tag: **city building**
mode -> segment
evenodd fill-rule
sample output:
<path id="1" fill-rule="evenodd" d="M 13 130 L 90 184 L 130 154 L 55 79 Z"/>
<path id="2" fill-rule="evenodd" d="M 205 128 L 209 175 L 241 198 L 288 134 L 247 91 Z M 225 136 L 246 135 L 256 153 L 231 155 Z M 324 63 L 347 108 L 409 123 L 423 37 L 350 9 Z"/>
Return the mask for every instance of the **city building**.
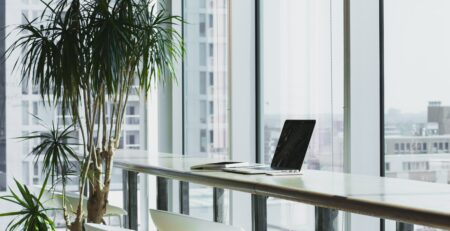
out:
<path id="1" fill-rule="evenodd" d="M 449 117 L 450 115 L 450 106 L 442 106 L 440 102 L 433 101 L 429 103 L 427 113 L 427 121 L 423 123 L 409 124 L 411 132 L 407 132 L 407 134 L 401 134 L 398 132 L 386 134 L 385 143 L 385 166 L 386 176 L 400 178 L 450 184 L 450 151 L 449 147 L 450 139 L 450 130 L 448 130 L 450 123 Z M 390 124 L 389 131 L 394 131 L 395 125 Z"/>
<path id="2" fill-rule="evenodd" d="M 201 0 L 199 1 L 184 1 L 184 16 L 187 24 L 184 30 L 184 37 L 186 53 L 183 74 L 186 80 L 184 82 L 184 90 L 186 94 L 184 98 L 185 112 L 185 124 L 186 122 L 185 134 L 187 138 L 184 152 L 187 154 L 202 154 L 227 155 L 228 149 L 228 132 L 227 134 L 229 108 L 228 99 L 228 84 L 229 86 L 227 53 L 228 46 L 227 33 L 228 21 L 227 1 L 223 0 L 218 1 L 214 0 Z"/>

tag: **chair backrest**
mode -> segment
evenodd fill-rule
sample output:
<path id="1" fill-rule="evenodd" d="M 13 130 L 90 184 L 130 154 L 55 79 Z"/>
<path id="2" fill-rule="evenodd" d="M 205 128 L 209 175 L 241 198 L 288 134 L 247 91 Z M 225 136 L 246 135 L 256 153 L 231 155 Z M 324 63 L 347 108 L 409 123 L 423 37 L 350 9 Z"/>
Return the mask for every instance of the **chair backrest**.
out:
<path id="1" fill-rule="evenodd" d="M 227 225 L 196 218 L 184 215 L 176 214 L 164 211 L 150 209 L 150 213 L 154 223 L 159 231 L 212 231 L 210 230 L 219 231 L 245 231 L 241 228 Z"/>
<path id="2" fill-rule="evenodd" d="M 133 231 L 133 230 L 116 227 L 108 226 L 100 224 L 89 223 L 85 223 L 84 226 L 86 231 Z"/>

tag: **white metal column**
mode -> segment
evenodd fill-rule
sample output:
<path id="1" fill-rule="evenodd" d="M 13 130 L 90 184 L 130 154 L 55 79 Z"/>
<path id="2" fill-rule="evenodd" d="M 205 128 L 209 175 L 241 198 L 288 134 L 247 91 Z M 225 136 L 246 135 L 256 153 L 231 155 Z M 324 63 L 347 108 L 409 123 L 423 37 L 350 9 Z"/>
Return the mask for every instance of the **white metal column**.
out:
<path id="1" fill-rule="evenodd" d="M 235 160 L 254 162 L 256 157 L 255 144 L 256 139 L 255 128 L 255 59 L 255 33 L 254 35 L 255 15 L 254 0 L 230 0 L 229 11 L 230 22 L 229 39 L 230 60 L 229 64 L 230 82 L 230 103 L 231 111 L 230 116 L 231 130 L 231 140 L 230 144 L 231 158 Z M 235 192 L 231 192 L 231 223 L 241 226 L 246 230 L 251 230 L 251 199 L 250 194 Z"/>
<path id="2" fill-rule="evenodd" d="M 346 171 L 355 174 L 359 174 L 379 176 L 380 172 L 380 90 L 380 58 L 379 47 L 380 43 L 379 38 L 379 0 L 345 0 L 344 6 L 345 20 L 345 77 L 345 120 L 346 124 L 345 131 L 346 146 L 345 167 Z M 380 225 L 378 217 L 376 218 L 352 214 L 348 222 L 352 230 L 379 230 Z"/>

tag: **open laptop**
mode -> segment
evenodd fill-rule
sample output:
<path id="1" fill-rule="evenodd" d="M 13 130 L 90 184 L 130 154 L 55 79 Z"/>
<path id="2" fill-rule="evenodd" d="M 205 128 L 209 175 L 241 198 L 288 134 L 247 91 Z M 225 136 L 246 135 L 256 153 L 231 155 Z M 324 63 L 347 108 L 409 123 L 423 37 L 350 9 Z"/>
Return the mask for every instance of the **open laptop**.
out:
<path id="1" fill-rule="evenodd" d="M 279 138 L 277 146 L 270 166 L 263 166 L 259 165 L 243 167 L 231 167 L 222 169 L 223 171 L 247 174 L 257 174 L 280 175 L 299 174 L 308 148 L 309 144 L 315 125 L 316 120 L 286 120 Z"/>

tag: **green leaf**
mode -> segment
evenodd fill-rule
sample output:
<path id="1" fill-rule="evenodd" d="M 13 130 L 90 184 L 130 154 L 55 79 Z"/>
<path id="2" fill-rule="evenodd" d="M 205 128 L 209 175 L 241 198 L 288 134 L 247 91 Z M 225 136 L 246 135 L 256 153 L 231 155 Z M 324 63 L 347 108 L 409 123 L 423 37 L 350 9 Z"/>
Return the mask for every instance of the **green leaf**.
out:
<path id="1" fill-rule="evenodd" d="M 10 189 L 11 195 L 4 196 L 0 197 L 0 200 L 3 200 L 7 202 L 13 203 L 19 206 L 20 210 L 11 212 L 1 213 L 0 217 L 7 217 L 11 216 L 14 217 L 8 225 L 7 230 L 11 231 L 19 229 L 24 230 L 55 230 L 55 226 L 53 221 L 46 215 L 46 211 L 51 210 L 44 207 L 40 200 L 41 194 L 37 197 L 31 193 L 27 186 L 22 184 L 14 178 L 16 186 L 20 193 L 16 193 L 15 191 Z M 45 188 L 46 180 L 44 182 L 43 188 Z"/>

